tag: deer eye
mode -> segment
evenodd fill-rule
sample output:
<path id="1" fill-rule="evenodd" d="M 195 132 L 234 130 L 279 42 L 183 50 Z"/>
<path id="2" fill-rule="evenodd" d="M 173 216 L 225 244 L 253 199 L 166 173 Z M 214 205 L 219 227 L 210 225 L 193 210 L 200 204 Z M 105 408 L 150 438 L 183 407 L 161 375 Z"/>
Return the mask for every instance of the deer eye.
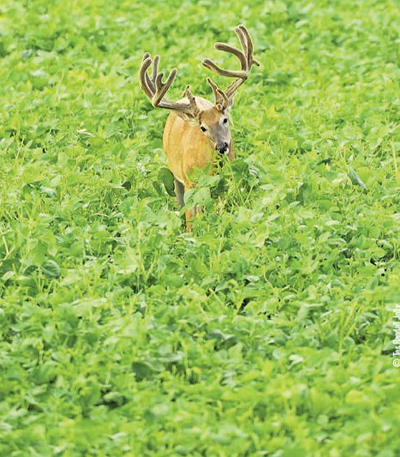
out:
<path id="1" fill-rule="evenodd" d="M 228 122 L 228 118 L 224 118 L 223 121 L 224 125 L 225 124 Z"/>
<path id="2" fill-rule="evenodd" d="M 202 126 L 200 127 L 203 132 L 205 132 L 207 130 L 206 127 Z"/>

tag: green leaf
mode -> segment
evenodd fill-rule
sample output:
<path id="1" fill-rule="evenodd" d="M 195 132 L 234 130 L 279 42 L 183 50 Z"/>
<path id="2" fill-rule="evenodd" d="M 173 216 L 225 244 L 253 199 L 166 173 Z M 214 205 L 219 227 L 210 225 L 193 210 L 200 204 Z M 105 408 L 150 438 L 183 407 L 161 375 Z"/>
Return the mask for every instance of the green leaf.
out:
<path id="1" fill-rule="evenodd" d="M 211 195 L 209 187 L 203 187 L 201 188 L 197 188 L 189 189 L 185 194 L 185 204 L 188 208 L 192 208 L 196 206 L 204 206 L 208 205 L 211 201 Z"/>
<path id="2" fill-rule="evenodd" d="M 355 171 L 355 170 L 349 167 L 349 171 L 348 175 L 352 183 L 361 187 L 364 191 L 368 191 L 367 187 Z"/>
<path id="3" fill-rule="evenodd" d="M 174 185 L 174 177 L 172 173 L 168 168 L 164 167 L 163 167 L 159 170 L 158 174 L 158 178 L 163 184 L 167 192 L 170 196 L 175 196 Z"/>
<path id="4" fill-rule="evenodd" d="M 44 274 L 49 277 L 57 278 L 60 277 L 61 273 L 59 265 L 54 261 L 53 260 L 49 260 L 42 264 L 41 269 Z"/>

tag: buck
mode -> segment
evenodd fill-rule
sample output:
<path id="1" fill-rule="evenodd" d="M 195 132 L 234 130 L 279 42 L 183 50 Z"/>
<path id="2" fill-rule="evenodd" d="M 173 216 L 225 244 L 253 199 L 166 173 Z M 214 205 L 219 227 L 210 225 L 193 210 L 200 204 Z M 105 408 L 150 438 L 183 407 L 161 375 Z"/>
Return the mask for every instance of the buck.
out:
<path id="1" fill-rule="evenodd" d="M 215 48 L 235 55 L 240 60 L 241 70 L 227 70 L 220 67 L 209 59 L 204 59 L 202 65 L 220 75 L 235 79 L 225 91 L 220 88 L 210 77 L 206 79 L 214 94 L 215 102 L 213 103 L 201 97 L 193 96 L 188 85 L 184 91 L 183 98 L 177 101 L 171 101 L 165 97 L 177 74 L 177 70 L 173 68 L 164 84 L 163 80 L 164 74 L 158 71 L 160 57 L 156 55 L 152 61 L 149 53 L 145 53 L 140 70 L 140 81 L 142 89 L 150 100 L 153 106 L 171 110 L 165 125 L 163 136 L 163 148 L 167 158 L 168 167 L 174 176 L 176 197 L 181 208 L 185 205 L 184 193 L 194 185 L 190 179 L 191 172 L 196 168 L 203 169 L 210 165 L 210 174 L 214 171 L 215 156 L 219 154 L 227 156 L 231 162 L 235 157 L 234 147 L 229 125 L 229 112 L 232 106 L 235 92 L 246 80 L 253 65 L 260 66 L 253 56 L 253 44 L 248 31 L 242 24 L 234 29 L 242 47 L 242 51 L 226 43 L 215 42 Z M 187 230 L 192 231 L 191 218 L 200 212 L 201 208 L 197 207 L 185 212 Z M 152 63 L 152 76 L 148 76 L 148 70 Z"/>

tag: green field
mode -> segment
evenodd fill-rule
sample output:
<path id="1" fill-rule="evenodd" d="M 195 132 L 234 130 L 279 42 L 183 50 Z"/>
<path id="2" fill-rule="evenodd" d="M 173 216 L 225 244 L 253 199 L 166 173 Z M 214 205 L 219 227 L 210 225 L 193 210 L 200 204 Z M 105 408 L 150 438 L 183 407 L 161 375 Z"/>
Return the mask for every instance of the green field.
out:
<path id="1" fill-rule="evenodd" d="M 396 0 L 332 0 L 210 1 L 2 0 L 0 10 L 0 457 L 156 456 L 400 457 L 400 368 L 394 368 L 394 306 L 400 302 L 400 3 Z M 201 61 L 206 56 L 229 68 L 238 64 L 235 59 L 213 49 L 214 41 L 237 43 L 233 28 L 242 22 L 249 28 L 255 44 L 255 57 L 261 62 L 238 92 L 232 112 L 232 130 L 238 159 L 214 177 L 201 176 L 189 202 L 202 204 L 207 210 L 195 220 L 193 234 L 185 231 L 183 216 L 161 180 L 166 161 L 162 148 L 162 132 L 168 112 L 153 108 L 139 86 L 138 72 L 143 52 L 160 53 L 163 71 L 177 66 L 179 73 L 168 96 L 177 100 L 188 83 L 194 94 L 213 99 Z M 215 77 L 224 88 L 224 78 Z"/>

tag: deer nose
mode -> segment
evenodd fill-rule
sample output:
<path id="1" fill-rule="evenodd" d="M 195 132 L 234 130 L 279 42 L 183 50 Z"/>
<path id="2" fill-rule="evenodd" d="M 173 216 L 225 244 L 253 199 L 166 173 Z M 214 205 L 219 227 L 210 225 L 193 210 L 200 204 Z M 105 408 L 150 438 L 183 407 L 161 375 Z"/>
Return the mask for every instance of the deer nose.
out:
<path id="1" fill-rule="evenodd" d="M 223 142 L 221 143 L 217 143 L 216 148 L 219 152 L 219 153 L 224 154 L 228 151 L 228 144 L 227 142 Z"/>

